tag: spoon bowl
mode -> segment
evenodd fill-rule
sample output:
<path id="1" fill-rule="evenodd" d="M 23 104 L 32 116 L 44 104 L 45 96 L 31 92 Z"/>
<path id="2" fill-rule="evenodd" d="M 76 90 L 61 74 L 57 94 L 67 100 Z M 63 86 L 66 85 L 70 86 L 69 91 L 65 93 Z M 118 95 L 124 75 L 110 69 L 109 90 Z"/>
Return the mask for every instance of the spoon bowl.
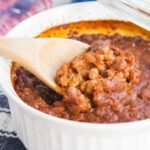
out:
<path id="1" fill-rule="evenodd" d="M 64 91 L 56 84 L 55 79 L 55 75 L 56 71 L 60 68 L 61 65 L 67 63 L 72 60 L 75 56 L 79 55 L 84 52 L 90 47 L 86 44 L 75 40 L 59 38 L 7 38 L 1 37 L 0 40 L 0 55 L 11 59 L 28 70 L 32 73 L 52 89 L 61 94 L 64 94 Z"/>

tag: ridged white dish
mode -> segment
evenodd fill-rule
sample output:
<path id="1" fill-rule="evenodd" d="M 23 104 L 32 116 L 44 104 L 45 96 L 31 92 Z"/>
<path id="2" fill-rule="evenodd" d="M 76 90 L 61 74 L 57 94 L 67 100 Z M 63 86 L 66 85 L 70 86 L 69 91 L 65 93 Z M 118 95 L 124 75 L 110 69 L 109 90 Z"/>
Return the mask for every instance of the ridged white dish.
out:
<path id="1" fill-rule="evenodd" d="M 11 62 L 5 59 L 0 58 L 0 83 L 7 95 L 8 96 L 14 124 L 16 132 L 21 140 L 25 145 L 28 150 L 150 150 L 150 119 L 135 122 L 118 124 L 96 124 L 82 123 L 70 121 L 50 116 L 39 111 L 25 104 L 16 94 L 13 88 L 11 83 L 10 74 Z M 36 36 L 43 31 L 53 26 L 75 21 L 84 20 L 107 19 L 117 19 L 126 20 L 125 18 L 121 18 L 121 16 L 113 14 L 104 8 L 99 4 L 95 2 L 86 2 L 88 3 L 77 4 L 73 4 L 51 9 L 43 12 L 32 17 L 23 22 L 14 28 L 7 36 L 24 37 L 32 37 Z"/>

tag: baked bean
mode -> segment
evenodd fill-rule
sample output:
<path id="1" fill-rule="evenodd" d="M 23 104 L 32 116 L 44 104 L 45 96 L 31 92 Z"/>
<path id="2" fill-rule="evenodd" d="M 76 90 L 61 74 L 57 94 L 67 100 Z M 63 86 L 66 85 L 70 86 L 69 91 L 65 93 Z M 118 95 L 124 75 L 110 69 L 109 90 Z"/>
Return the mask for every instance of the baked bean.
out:
<path id="1" fill-rule="evenodd" d="M 81 112 L 85 112 L 89 110 L 91 106 L 90 105 L 90 100 L 84 95 L 80 92 L 81 91 L 75 88 L 72 87 L 68 89 L 68 94 L 64 96 L 63 101 L 64 102 L 67 109 L 71 114 L 79 114 Z"/>
<path id="2" fill-rule="evenodd" d="M 97 68 L 92 68 L 89 73 L 89 79 L 92 79 L 90 80 L 98 78 L 99 74 L 99 72 Z"/>

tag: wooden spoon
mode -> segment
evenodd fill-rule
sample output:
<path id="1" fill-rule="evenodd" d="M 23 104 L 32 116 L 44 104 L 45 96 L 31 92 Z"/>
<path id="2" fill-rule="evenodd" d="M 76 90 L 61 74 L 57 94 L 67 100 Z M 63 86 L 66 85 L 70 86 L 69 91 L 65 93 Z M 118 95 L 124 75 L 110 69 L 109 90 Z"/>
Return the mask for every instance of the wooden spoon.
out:
<path id="1" fill-rule="evenodd" d="M 75 40 L 59 38 L 15 38 L 1 37 L 0 40 L 0 55 L 11 59 L 28 70 L 32 73 L 52 89 L 61 94 L 64 94 L 64 92 L 55 82 L 55 74 L 62 64 L 64 64 L 70 61 L 76 56 L 84 52 L 88 49 L 89 45 L 86 44 Z"/>

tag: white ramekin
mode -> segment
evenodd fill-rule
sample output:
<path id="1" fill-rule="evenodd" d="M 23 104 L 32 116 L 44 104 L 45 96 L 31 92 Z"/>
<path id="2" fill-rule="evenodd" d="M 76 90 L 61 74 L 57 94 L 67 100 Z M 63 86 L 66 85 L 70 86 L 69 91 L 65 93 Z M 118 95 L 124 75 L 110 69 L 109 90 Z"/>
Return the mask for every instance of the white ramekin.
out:
<path id="1" fill-rule="evenodd" d="M 13 88 L 11 82 L 10 75 L 11 61 L 1 58 L 0 59 L 0 83 L 8 97 L 15 129 L 18 135 L 21 140 L 25 145 L 27 149 L 32 150 L 150 150 L 150 119 L 134 122 L 129 123 L 113 124 L 100 124 L 82 123 L 70 121 L 50 116 L 39 111 L 25 104 L 16 94 Z M 43 31 L 53 26 L 61 24 L 83 20 L 108 19 L 117 19 L 126 20 L 125 18 L 121 18 L 121 16 L 113 14 L 95 2 L 86 2 L 88 3 L 73 4 L 51 9 L 43 12 L 32 17 L 23 22 L 14 28 L 8 35 L 14 37 L 32 37 L 36 36 Z"/>

